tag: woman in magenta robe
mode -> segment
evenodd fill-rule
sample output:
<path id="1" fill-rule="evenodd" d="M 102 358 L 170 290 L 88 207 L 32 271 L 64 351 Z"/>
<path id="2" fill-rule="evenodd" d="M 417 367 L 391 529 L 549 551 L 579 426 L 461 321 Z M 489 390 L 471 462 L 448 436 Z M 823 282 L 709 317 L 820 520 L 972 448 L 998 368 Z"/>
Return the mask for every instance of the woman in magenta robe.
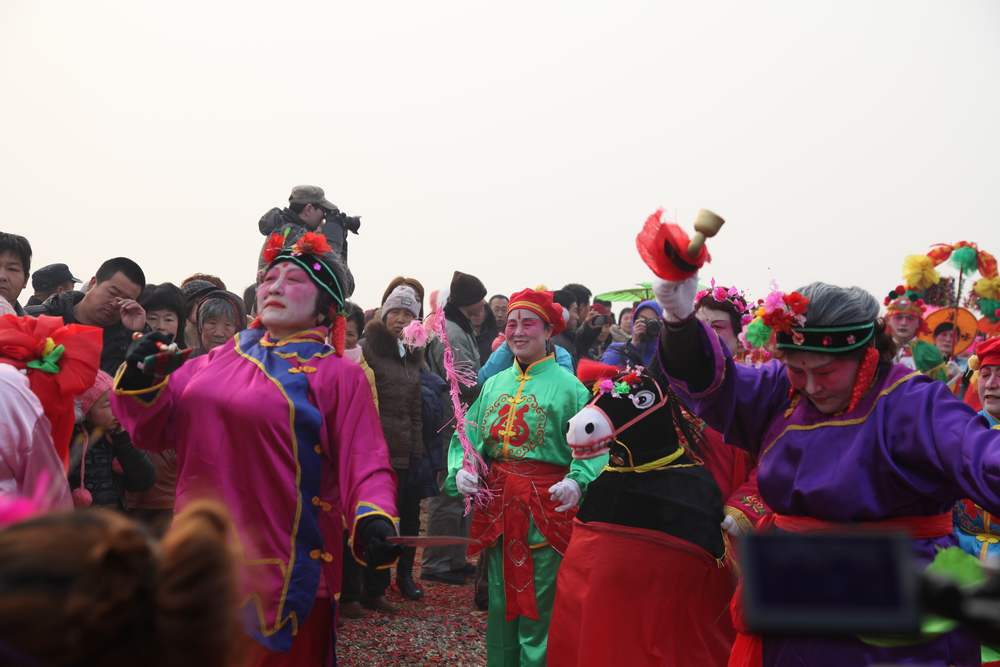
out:
<path id="1" fill-rule="evenodd" d="M 260 665 L 324 664 L 334 661 L 334 610 L 342 553 L 341 507 L 353 521 L 350 527 L 353 557 L 372 567 L 390 565 L 399 552 L 384 539 L 396 533 L 395 483 L 367 379 L 359 366 L 341 357 L 344 301 L 342 269 L 319 235 L 307 234 L 287 249 L 278 236 L 266 248 L 268 265 L 257 293 L 259 321 L 207 355 L 194 359 L 163 378 L 148 375 L 148 356 L 162 349 L 163 334 L 151 333 L 135 343 L 116 380 L 115 413 L 138 447 L 156 451 L 175 447 L 178 463 L 176 506 L 178 512 L 195 499 L 209 497 L 222 501 L 234 515 L 244 556 L 247 588 L 242 604 L 246 630 L 256 641 L 247 664 Z M 334 347 L 327 341 L 331 321 Z"/>

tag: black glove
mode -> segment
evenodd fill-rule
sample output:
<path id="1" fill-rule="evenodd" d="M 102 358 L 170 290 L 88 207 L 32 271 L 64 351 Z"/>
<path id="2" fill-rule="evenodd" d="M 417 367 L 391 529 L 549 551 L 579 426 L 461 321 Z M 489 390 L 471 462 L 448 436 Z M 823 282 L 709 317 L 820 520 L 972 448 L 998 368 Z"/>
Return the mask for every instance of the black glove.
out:
<path id="1" fill-rule="evenodd" d="M 380 516 L 364 519 L 359 529 L 363 547 L 364 560 L 370 568 L 391 564 L 402 554 L 402 546 L 387 543 L 386 538 L 398 535 L 394 525 L 387 519 Z"/>
<path id="2" fill-rule="evenodd" d="M 126 369 L 119 384 L 120 388 L 133 391 L 147 388 L 155 384 L 153 374 L 138 367 L 149 357 L 155 355 L 160 351 L 156 343 L 169 344 L 172 340 L 171 336 L 155 331 L 150 331 L 131 343 L 126 353 Z"/>

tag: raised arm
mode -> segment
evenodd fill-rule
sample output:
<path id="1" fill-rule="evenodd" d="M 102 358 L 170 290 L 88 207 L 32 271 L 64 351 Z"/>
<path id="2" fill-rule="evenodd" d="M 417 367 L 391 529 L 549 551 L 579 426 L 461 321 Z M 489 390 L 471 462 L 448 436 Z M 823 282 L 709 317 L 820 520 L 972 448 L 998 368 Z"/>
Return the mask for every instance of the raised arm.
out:
<path id="1" fill-rule="evenodd" d="M 766 429 L 774 416 L 788 407 L 790 386 L 783 364 L 774 360 L 758 368 L 735 363 L 714 332 L 698 320 L 690 317 L 679 323 L 667 323 L 660 339 L 654 372 L 662 373 L 693 411 L 710 426 L 723 434 L 725 442 L 755 452 Z"/>

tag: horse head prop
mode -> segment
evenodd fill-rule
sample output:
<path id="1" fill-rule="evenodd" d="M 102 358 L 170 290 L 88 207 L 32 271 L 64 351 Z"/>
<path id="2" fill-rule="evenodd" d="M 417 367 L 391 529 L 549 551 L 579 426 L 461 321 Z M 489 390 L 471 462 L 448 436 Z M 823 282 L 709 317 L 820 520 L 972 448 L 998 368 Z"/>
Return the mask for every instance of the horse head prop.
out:
<path id="1" fill-rule="evenodd" d="M 631 367 L 624 370 L 601 364 L 585 364 L 581 361 L 580 376 L 586 382 L 593 381 L 594 398 L 569 421 L 567 441 L 575 458 L 586 460 L 609 452 L 609 467 L 641 472 L 680 462 L 690 448 L 695 446 L 696 430 L 691 427 L 691 416 L 685 412 L 676 396 L 669 388 L 665 389 L 642 367 Z"/>

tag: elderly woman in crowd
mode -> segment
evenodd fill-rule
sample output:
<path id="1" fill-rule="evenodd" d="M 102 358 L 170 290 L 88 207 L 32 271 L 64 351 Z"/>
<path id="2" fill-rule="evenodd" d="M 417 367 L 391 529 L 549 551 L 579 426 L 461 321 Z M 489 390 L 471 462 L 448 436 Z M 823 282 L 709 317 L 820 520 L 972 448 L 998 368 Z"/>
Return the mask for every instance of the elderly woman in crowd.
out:
<path id="1" fill-rule="evenodd" d="M 423 349 L 406 347 L 401 340 L 404 328 L 420 315 L 422 306 L 416 291 L 408 284 L 398 284 L 388 295 L 380 308 L 381 318 L 372 320 L 365 328 L 362 346 L 365 360 L 374 373 L 378 395 L 381 401 L 380 417 L 398 487 L 397 508 L 399 512 L 401 534 L 414 535 L 419 532 L 419 495 L 408 473 L 417 467 L 418 460 L 424 456 L 420 382 L 420 371 L 424 364 Z M 418 601 L 424 593 L 413 580 L 412 572 L 416 548 L 408 547 L 403 549 L 396 571 L 398 588 L 405 598 Z M 375 610 L 391 612 L 396 610 L 384 599 L 383 593 L 388 582 L 386 578 L 380 590 L 366 590 L 361 603 Z"/>

